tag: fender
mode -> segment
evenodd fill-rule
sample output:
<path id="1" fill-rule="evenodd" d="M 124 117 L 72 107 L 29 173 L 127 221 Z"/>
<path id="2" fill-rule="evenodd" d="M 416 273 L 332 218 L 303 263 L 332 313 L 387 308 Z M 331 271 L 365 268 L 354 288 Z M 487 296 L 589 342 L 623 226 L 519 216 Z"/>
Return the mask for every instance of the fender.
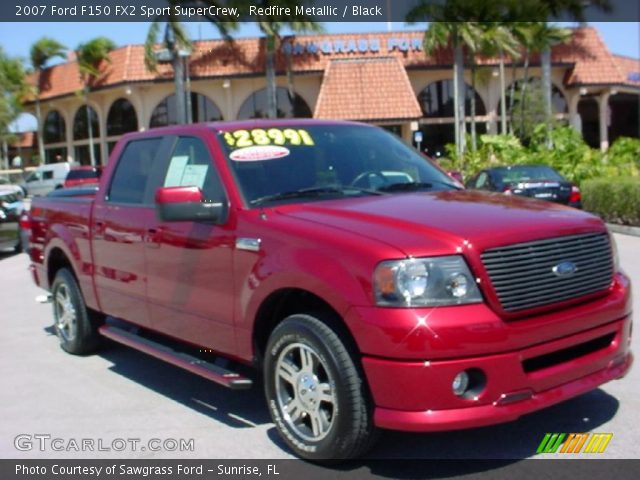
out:
<path id="1" fill-rule="evenodd" d="M 241 356 L 253 354 L 252 335 L 246 332 L 253 332 L 256 318 L 259 308 L 270 295 L 279 290 L 293 288 L 307 291 L 320 298 L 328 304 L 345 320 L 348 309 L 354 305 L 371 305 L 371 276 L 373 264 L 369 273 L 363 273 L 367 268 L 344 259 L 337 259 L 313 249 L 291 249 L 290 247 L 281 249 L 257 261 L 248 275 L 240 277 L 242 283 L 238 285 L 238 305 L 236 319 L 239 334 L 237 338 L 238 350 Z"/>
<path id="2" fill-rule="evenodd" d="M 89 244 L 88 231 L 81 234 L 82 242 L 78 242 L 78 234 L 74 235 L 67 226 L 61 223 L 54 223 L 48 231 L 45 243 L 46 247 L 44 252 L 45 266 L 48 266 L 51 253 L 55 249 L 60 249 L 68 259 L 75 274 L 86 304 L 90 308 L 99 310 L 99 306 L 94 286 L 93 277 L 93 266 Z M 86 247 L 79 244 L 86 242 Z"/>

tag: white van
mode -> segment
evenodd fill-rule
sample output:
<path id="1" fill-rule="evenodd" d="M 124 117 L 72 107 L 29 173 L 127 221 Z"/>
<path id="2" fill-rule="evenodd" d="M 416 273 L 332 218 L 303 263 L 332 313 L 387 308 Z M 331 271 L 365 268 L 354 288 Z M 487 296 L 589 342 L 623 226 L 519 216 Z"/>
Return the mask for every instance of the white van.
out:
<path id="1" fill-rule="evenodd" d="M 66 177 L 71 167 L 68 162 L 41 165 L 28 175 L 22 186 L 26 191 L 28 195 L 35 196 L 42 196 L 47 194 L 54 189 L 62 188 Z"/>

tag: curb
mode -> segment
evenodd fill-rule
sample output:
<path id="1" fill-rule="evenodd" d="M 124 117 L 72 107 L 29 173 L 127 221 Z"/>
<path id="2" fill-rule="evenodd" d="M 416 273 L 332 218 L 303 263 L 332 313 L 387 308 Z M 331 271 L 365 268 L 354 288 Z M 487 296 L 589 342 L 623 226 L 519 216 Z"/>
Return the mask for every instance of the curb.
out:
<path id="1" fill-rule="evenodd" d="M 640 237 L 640 227 L 628 226 L 624 225 L 612 224 L 607 223 L 607 226 L 611 232 L 639 237 Z"/>

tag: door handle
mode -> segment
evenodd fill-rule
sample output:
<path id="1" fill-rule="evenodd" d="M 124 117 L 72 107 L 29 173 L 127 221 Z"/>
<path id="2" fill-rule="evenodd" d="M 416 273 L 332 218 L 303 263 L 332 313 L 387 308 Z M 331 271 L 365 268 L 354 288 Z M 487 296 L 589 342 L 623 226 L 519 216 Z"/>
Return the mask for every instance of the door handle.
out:
<path id="1" fill-rule="evenodd" d="M 103 239 L 104 236 L 105 224 L 103 221 L 95 221 L 93 225 L 93 238 L 96 239 Z"/>

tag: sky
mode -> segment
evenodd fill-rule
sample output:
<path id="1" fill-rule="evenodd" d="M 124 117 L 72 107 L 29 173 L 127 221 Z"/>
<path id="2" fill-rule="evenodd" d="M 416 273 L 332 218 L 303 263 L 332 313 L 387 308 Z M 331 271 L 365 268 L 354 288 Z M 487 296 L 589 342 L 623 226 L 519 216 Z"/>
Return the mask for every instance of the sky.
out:
<path id="1" fill-rule="evenodd" d="M 80 43 L 98 36 L 107 36 L 116 42 L 118 46 L 130 44 L 143 44 L 150 23 L 135 23 L 131 22 L 109 23 L 18 23 L 0 22 L 0 46 L 10 55 L 28 58 L 30 45 L 44 35 L 52 37 L 70 48 L 74 48 Z M 594 22 L 590 24 L 599 30 L 605 42 L 613 53 L 640 58 L 640 22 Z M 323 24 L 327 33 L 354 33 L 384 31 L 390 29 L 394 31 L 413 30 L 425 30 L 426 24 L 409 25 L 399 22 L 336 22 Z M 186 23 L 190 31 L 193 40 L 219 38 L 218 33 L 209 23 Z M 234 36 L 238 38 L 259 36 L 260 32 L 254 24 L 242 24 L 241 29 Z M 572 26 L 568 23 L 561 25 Z"/>

